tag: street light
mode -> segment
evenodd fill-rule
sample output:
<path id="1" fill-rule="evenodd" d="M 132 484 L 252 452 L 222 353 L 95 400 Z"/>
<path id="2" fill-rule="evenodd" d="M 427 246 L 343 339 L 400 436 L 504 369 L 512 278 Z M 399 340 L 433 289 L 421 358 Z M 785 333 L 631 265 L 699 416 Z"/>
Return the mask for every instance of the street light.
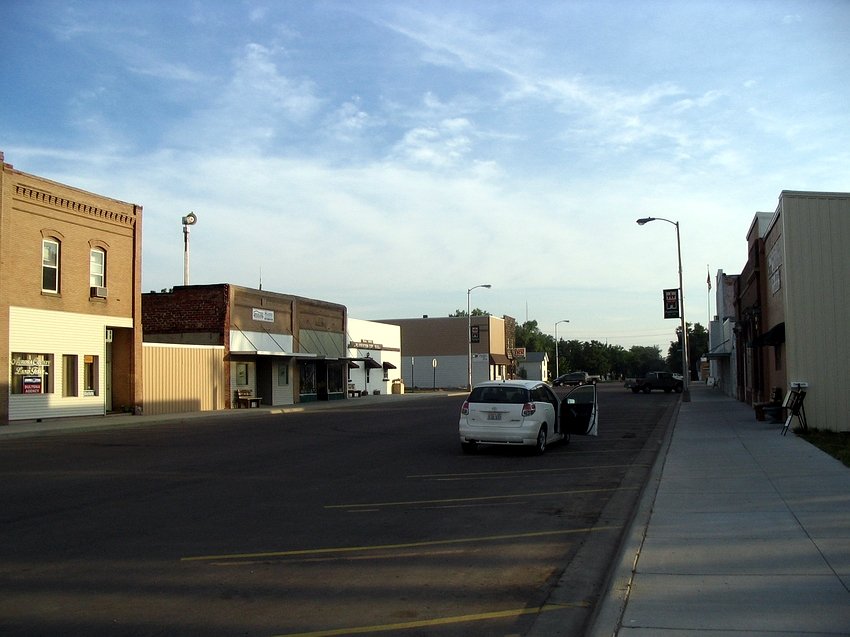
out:
<path id="1" fill-rule="evenodd" d="M 557 325 L 561 323 L 568 323 L 570 320 L 561 320 L 554 323 L 555 347 L 555 365 L 556 369 L 555 378 L 559 377 L 559 365 L 558 344 Z"/>
<path id="2" fill-rule="evenodd" d="M 189 226 L 193 225 L 197 223 L 197 215 L 193 212 L 191 212 L 187 215 L 182 217 L 182 221 L 184 238 L 184 267 L 183 286 L 189 286 Z"/>
<path id="3" fill-rule="evenodd" d="M 665 218 L 647 217 L 636 220 L 638 224 L 642 226 L 651 221 L 659 220 L 667 222 L 675 226 L 677 243 L 678 259 L 679 291 L 680 313 L 681 320 L 682 342 L 683 394 L 683 402 L 690 402 L 689 383 L 688 350 L 688 343 L 684 308 L 683 285 L 681 245 L 678 221 L 673 221 Z"/>
<path id="4" fill-rule="evenodd" d="M 468 390 L 472 390 L 472 347 L 471 324 L 471 310 L 470 301 L 471 291 L 478 288 L 492 288 L 491 284 L 482 284 L 471 287 L 467 290 L 468 304 L 467 310 L 468 324 L 467 336 L 468 346 Z"/>

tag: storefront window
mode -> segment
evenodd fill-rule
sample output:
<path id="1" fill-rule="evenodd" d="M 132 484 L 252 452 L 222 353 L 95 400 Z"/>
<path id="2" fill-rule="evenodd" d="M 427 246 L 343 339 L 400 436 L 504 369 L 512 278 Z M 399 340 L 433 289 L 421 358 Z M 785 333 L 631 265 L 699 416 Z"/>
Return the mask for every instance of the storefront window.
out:
<path id="1" fill-rule="evenodd" d="M 300 369 L 300 394 L 313 394 L 317 393 L 316 374 L 316 363 L 306 362 L 301 364 Z"/>
<path id="2" fill-rule="evenodd" d="M 11 394 L 34 394 L 53 393 L 53 354 L 14 352 L 11 359 Z"/>
<path id="3" fill-rule="evenodd" d="M 90 355 L 84 356 L 84 396 L 95 396 L 99 394 L 99 377 L 98 356 Z"/>
<path id="4" fill-rule="evenodd" d="M 63 355 L 63 379 L 62 383 L 63 389 L 63 396 L 70 397 L 74 397 L 78 395 L 78 370 L 77 366 L 79 358 L 75 355 Z"/>

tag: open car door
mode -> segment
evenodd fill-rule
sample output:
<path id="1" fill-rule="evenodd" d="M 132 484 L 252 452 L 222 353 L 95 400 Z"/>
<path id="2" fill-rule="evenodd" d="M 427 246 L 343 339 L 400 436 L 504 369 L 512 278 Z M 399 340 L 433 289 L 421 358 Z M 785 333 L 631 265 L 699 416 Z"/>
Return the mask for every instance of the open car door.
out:
<path id="1" fill-rule="evenodd" d="M 560 404 L 560 416 L 562 431 L 571 435 L 597 435 L 598 404 L 597 399 L 597 389 L 595 384 L 577 386 L 564 396 Z"/>

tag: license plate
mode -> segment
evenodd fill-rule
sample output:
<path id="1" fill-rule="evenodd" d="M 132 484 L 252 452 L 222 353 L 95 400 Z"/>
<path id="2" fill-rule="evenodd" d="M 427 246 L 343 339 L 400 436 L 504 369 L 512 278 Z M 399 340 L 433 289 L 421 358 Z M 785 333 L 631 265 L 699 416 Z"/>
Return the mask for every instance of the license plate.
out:
<path id="1" fill-rule="evenodd" d="M 492 421 L 497 421 L 501 420 L 502 414 L 500 413 L 488 413 L 487 416 L 487 420 Z"/>

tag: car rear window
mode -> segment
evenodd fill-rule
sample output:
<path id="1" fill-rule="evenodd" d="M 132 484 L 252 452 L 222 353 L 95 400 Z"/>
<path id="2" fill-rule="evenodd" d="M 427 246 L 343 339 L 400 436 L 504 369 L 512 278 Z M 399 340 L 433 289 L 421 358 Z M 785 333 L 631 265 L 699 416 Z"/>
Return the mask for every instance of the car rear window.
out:
<path id="1" fill-rule="evenodd" d="M 529 401 L 527 389 L 514 387 L 477 387 L 472 390 L 468 402 L 475 403 L 517 404 L 524 404 Z"/>

